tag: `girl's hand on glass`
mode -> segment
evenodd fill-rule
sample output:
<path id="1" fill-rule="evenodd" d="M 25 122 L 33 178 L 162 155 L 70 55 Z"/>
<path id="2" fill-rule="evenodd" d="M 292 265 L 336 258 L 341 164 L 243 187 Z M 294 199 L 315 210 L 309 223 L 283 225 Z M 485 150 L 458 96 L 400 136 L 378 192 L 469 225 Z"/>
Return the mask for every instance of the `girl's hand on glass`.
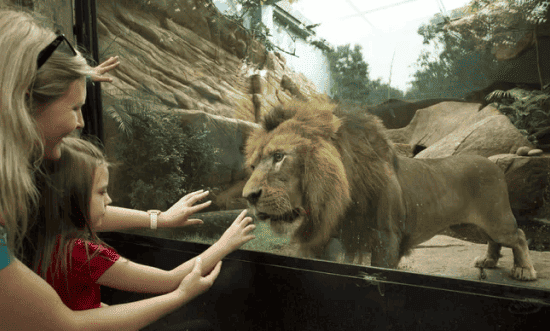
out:
<path id="1" fill-rule="evenodd" d="M 224 233 L 218 242 L 224 247 L 228 247 L 229 251 L 233 251 L 237 249 L 249 241 L 256 237 L 250 233 L 255 229 L 255 226 L 251 217 L 245 217 L 247 213 L 247 210 L 243 210 L 239 216 L 235 220 L 232 224 Z"/>

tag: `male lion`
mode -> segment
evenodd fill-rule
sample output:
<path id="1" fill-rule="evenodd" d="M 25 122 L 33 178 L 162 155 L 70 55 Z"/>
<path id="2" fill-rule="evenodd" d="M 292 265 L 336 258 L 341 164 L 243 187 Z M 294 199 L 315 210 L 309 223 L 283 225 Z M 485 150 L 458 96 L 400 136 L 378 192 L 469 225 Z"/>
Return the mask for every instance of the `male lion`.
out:
<path id="1" fill-rule="evenodd" d="M 372 251 L 371 264 L 378 267 L 395 268 L 402 257 L 414 247 L 449 228 L 462 229 L 462 225 L 474 224 L 488 240 L 488 250 L 485 257 L 476 259 L 476 267 L 494 268 L 499 258 L 501 246 L 511 247 L 515 256 L 511 276 L 520 280 L 536 280 L 536 274 L 531 261 L 524 232 L 518 228 L 509 204 L 507 188 L 503 172 L 488 159 L 480 156 L 457 156 L 435 159 L 414 159 L 397 156 L 391 142 L 386 138 L 382 124 L 375 116 L 344 110 L 330 103 L 294 102 L 275 108 L 264 117 L 262 127 L 252 133 L 246 144 L 247 164 L 253 171 L 242 192 L 259 219 L 269 220 L 274 231 L 279 232 L 289 224 L 293 225 L 292 239 L 298 243 L 301 255 L 323 257 L 331 237 L 338 237 L 344 248 L 346 261 L 351 261 Z"/>

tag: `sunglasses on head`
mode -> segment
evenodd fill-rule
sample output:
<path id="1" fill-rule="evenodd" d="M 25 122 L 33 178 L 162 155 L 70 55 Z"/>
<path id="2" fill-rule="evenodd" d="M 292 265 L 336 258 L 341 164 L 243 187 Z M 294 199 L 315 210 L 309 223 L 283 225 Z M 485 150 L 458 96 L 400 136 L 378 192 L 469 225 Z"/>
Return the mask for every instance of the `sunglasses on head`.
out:
<path id="1" fill-rule="evenodd" d="M 73 55 L 76 56 L 77 54 L 76 50 L 73 47 L 65 36 L 64 34 L 59 34 L 54 40 L 39 53 L 37 61 L 38 69 L 50 58 L 53 53 L 59 46 L 63 41 L 65 41 L 69 47 Z"/>

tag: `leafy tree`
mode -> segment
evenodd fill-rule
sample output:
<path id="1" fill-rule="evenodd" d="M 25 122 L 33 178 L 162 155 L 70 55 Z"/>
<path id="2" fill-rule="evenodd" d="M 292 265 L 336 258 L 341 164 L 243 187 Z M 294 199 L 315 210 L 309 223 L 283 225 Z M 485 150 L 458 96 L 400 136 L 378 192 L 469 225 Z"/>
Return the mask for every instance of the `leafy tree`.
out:
<path id="1" fill-rule="evenodd" d="M 530 91 L 517 87 L 507 91 L 499 90 L 495 90 L 487 96 L 487 100 L 500 111 L 507 116 L 514 125 L 517 128 L 534 144 L 540 148 L 546 149 L 550 148 L 550 92 L 550 86 L 546 85 L 542 91 L 536 90 Z"/>
<path id="2" fill-rule="evenodd" d="M 489 78 L 497 66 L 493 53 L 500 47 L 513 47 L 524 38 L 527 32 L 531 31 L 536 35 L 536 25 L 546 22 L 548 15 L 549 1 L 535 0 L 474 0 L 464 10 L 469 16 L 461 20 L 441 25 L 433 21 L 429 24 L 420 27 L 418 33 L 424 37 L 424 44 L 431 44 L 437 46 L 436 51 L 424 51 L 420 56 L 416 64 L 418 69 L 414 75 L 413 88 L 406 94 L 407 99 L 421 99 L 437 97 L 464 97 L 468 92 L 481 89 L 488 86 L 491 82 Z"/>
<path id="3" fill-rule="evenodd" d="M 475 41 L 477 48 L 488 48 L 499 45 L 514 45 L 523 38 L 527 30 L 534 30 L 535 26 L 547 21 L 548 13 L 548 9 L 550 5 L 550 1 L 540 0 L 474 0 L 470 4 L 467 10 L 471 15 L 468 19 L 467 24 L 457 24 L 451 23 L 446 28 L 451 31 L 458 33 L 467 39 Z"/>
<path id="4" fill-rule="evenodd" d="M 338 46 L 336 50 L 329 52 L 328 55 L 333 81 L 333 86 L 331 91 L 335 100 L 346 100 L 360 102 L 367 102 L 367 98 L 369 93 L 369 81 L 368 64 L 364 61 L 362 53 L 362 47 L 356 44 L 353 49 L 348 44 L 343 46 Z"/>
<path id="5" fill-rule="evenodd" d="M 416 64 L 418 69 L 413 75 L 412 88 L 406 93 L 406 99 L 421 99 L 447 97 L 463 98 L 469 92 L 483 88 L 490 84 L 490 73 L 496 69 L 496 62 L 490 53 L 475 49 L 473 41 L 464 39 L 461 35 L 439 28 L 436 23 L 420 26 L 418 33 L 424 37 L 424 44 L 431 44 L 436 46 L 435 52 L 424 50 L 419 57 Z"/>

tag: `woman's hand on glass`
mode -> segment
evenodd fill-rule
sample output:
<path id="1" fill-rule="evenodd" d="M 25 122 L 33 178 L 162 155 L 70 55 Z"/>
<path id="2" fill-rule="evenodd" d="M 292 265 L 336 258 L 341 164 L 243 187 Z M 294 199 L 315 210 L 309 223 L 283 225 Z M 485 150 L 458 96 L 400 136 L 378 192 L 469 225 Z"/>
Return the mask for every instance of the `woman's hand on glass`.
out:
<path id="1" fill-rule="evenodd" d="M 176 227 L 199 224 L 203 224 L 203 221 L 199 219 L 189 219 L 189 217 L 195 213 L 200 211 L 210 205 L 212 201 L 207 201 L 197 205 L 194 204 L 205 198 L 209 193 L 209 191 L 200 190 L 188 194 L 183 197 L 168 210 L 160 214 L 159 219 L 160 226 L 165 227 Z"/>
<path id="2" fill-rule="evenodd" d="M 91 77 L 93 82 L 111 82 L 114 80 L 110 77 L 105 76 L 105 74 L 112 70 L 116 68 L 120 63 L 118 56 L 114 56 L 116 57 L 111 57 L 102 63 L 97 66 L 98 67 L 93 68 L 93 72 Z"/>

